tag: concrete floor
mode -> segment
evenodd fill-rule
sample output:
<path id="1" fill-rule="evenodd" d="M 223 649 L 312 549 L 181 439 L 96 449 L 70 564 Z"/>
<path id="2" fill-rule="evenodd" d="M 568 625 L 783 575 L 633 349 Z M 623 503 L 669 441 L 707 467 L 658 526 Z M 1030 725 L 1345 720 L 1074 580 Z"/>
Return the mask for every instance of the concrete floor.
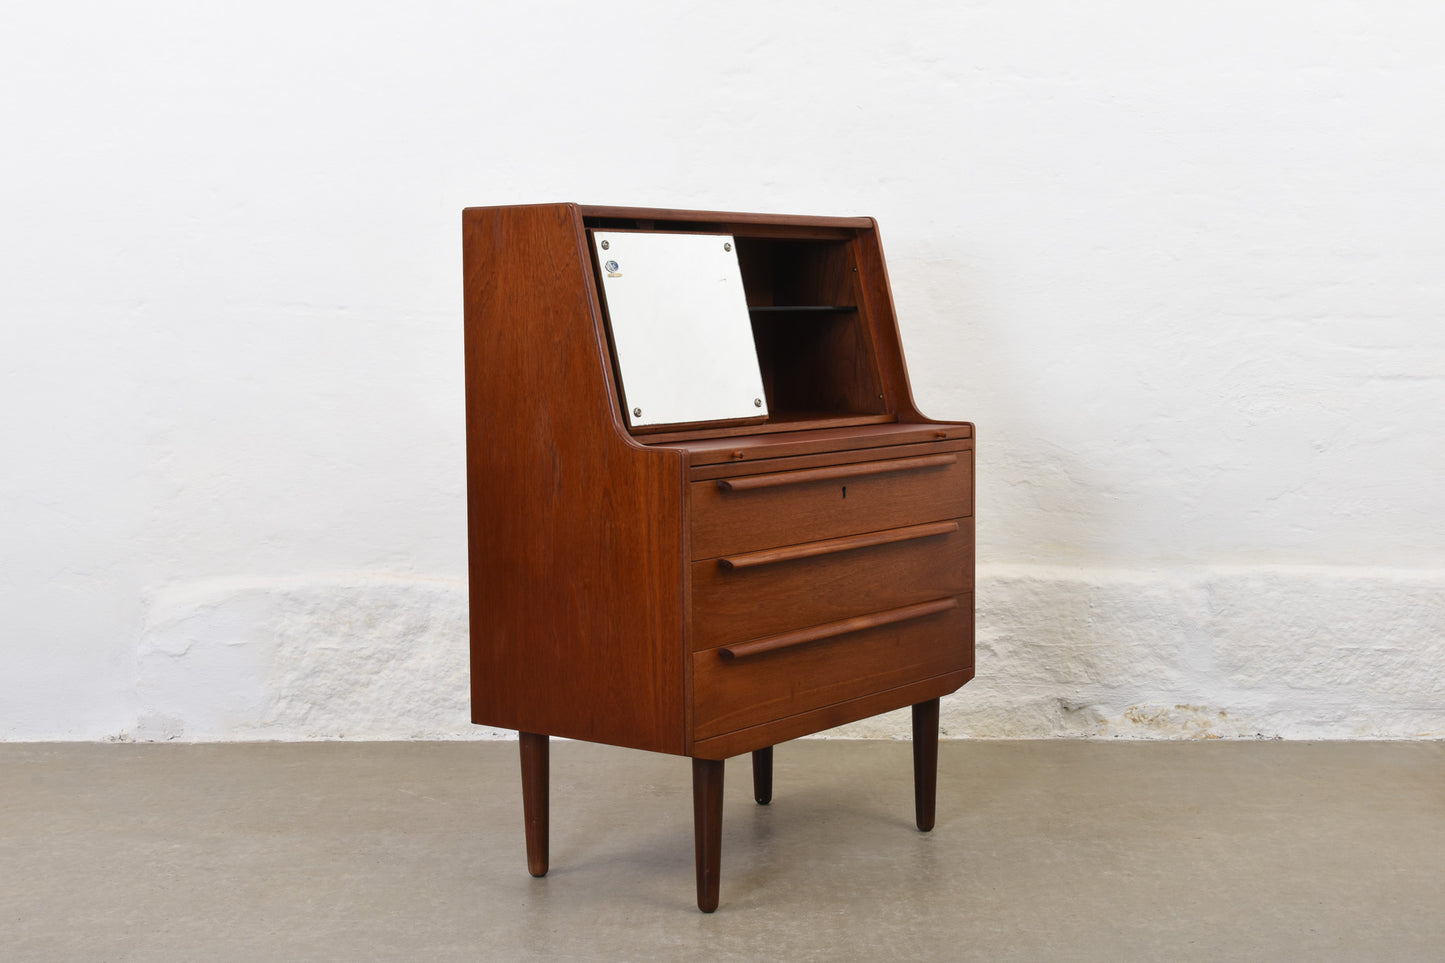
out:
<path id="1" fill-rule="evenodd" d="M 755 806 L 745 757 L 729 764 L 720 909 L 708 916 L 694 909 L 689 765 L 684 759 L 577 744 L 553 745 L 552 872 L 543 880 L 526 874 L 515 743 L 140 745 L 0 745 L 0 957 L 7 961 L 384 960 L 969 960 L 1439 960 L 1445 952 L 1445 744 L 969 742 L 942 745 L 937 828 L 925 836 L 912 827 L 910 755 L 907 743 L 808 741 L 777 748 L 774 804 Z"/>

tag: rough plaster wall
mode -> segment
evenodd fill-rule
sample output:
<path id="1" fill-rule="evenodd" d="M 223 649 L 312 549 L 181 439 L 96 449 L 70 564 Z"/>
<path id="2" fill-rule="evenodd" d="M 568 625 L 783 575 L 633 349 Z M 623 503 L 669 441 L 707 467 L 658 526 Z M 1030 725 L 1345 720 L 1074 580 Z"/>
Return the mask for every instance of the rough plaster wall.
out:
<path id="1" fill-rule="evenodd" d="M 456 579 L 336 578 L 309 577 L 285 580 L 218 579 L 167 590 L 149 600 L 137 661 L 138 700 L 144 711 L 127 737 L 142 740 L 253 738 L 310 739 L 367 738 L 406 739 L 502 734 L 467 725 L 469 700 L 466 650 L 468 612 L 466 584 Z"/>
<path id="2" fill-rule="evenodd" d="M 994 737 L 1105 736 L 1143 738 L 1445 738 L 1441 693 L 1445 690 L 1445 578 L 1433 572 L 1287 567 L 1224 567 L 1175 572 L 1057 569 L 1025 565 L 983 567 L 979 587 L 978 679 L 944 702 L 941 727 L 949 736 Z M 909 720 L 901 714 L 859 724 L 839 734 L 905 737 Z"/>
<path id="3" fill-rule="evenodd" d="M 458 220 L 462 206 L 545 200 L 878 216 L 918 398 L 925 411 L 979 422 L 979 679 L 946 704 L 944 727 L 955 736 L 1438 736 L 1445 732 L 1442 630 L 1445 444 L 1445 203 L 1445 7 L 1427 0 L 1185 4 L 1032 2 L 679 4 L 656 1 L 612 4 L 256 3 L 232 10 L 178 3 L 9 5 L 0 14 L 0 210 L 0 549 L 0 738 L 384 738 L 485 736 L 465 724 L 465 539 Z M 891 737 L 904 729 L 894 715 L 848 731 Z"/>
<path id="4" fill-rule="evenodd" d="M 979 679 L 946 701 L 941 724 L 947 736 L 992 737 L 1115 736 L 1158 738 L 1445 738 L 1439 705 L 1445 682 L 1445 594 L 1440 578 L 1409 573 L 1317 568 L 1222 568 L 1163 576 L 1153 572 L 1052 570 L 1036 566 L 984 566 L 979 583 Z M 308 578 L 267 582 L 229 579 L 185 585 L 149 599 L 137 666 L 142 716 L 123 739 L 487 738 L 501 733 L 460 724 L 467 717 L 467 665 L 462 646 L 468 616 L 465 583 L 448 579 Z M 905 738 L 909 723 L 904 711 L 842 728 L 836 735 Z"/>

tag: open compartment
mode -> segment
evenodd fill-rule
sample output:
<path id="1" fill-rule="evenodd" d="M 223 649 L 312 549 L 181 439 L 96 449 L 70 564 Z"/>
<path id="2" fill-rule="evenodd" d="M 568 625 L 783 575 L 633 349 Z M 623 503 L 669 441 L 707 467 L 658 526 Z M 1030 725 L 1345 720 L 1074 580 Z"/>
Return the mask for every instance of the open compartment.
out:
<path id="1" fill-rule="evenodd" d="M 813 427 L 884 422 L 895 420 L 885 397 L 873 323 L 864 300 L 856 230 L 755 222 L 669 220 L 618 216 L 589 216 L 586 220 L 600 290 L 618 273 L 606 270 L 611 259 L 598 246 L 602 237 L 632 234 L 728 235 L 733 240 L 763 396 L 753 410 L 765 417 L 746 419 L 736 409 L 714 420 L 645 424 L 647 408 L 624 397 L 624 417 L 632 434 L 658 435 L 658 440 L 751 432 L 785 431 Z M 672 323 L 708 324 L 707 311 L 670 311 Z M 620 392 L 627 397 L 627 378 L 615 367 Z M 608 320 L 617 364 L 616 332 Z"/>
<path id="2" fill-rule="evenodd" d="M 885 414 L 872 343 L 860 305 L 858 277 L 851 241 L 738 236 L 737 241 L 739 261 L 771 423 L 832 419 L 840 416 Z"/>

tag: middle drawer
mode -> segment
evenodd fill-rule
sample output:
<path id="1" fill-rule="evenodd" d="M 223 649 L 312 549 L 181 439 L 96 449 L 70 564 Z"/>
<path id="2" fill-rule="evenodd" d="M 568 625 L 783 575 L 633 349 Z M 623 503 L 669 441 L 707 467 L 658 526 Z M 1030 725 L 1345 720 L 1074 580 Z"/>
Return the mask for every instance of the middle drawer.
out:
<path id="1" fill-rule="evenodd" d="M 869 535 L 882 543 L 849 548 L 846 541 L 836 540 L 791 546 L 777 552 L 735 557 L 742 565 L 731 568 L 729 559 L 704 559 L 691 563 L 692 601 L 691 648 L 700 650 L 943 597 L 972 592 L 973 518 L 965 517 L 928 525 L 910 526 Z"/>

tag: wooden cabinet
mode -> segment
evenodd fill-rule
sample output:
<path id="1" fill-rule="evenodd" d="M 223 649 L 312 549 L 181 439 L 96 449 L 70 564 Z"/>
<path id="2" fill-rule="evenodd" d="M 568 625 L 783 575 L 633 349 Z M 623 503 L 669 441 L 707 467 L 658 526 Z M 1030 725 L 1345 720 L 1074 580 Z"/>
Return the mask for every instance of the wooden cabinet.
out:
<path id="1" fill-rule="evenodd" d="M 693 757 L 699 908 L 717 907 L 723 760 L 750 751 L 758 802 L 770 800 L 772 745 L 903 706 L 913 706 L 918 828 L 932 828 L 938 701 L 973 675 L 973 425 L 923 418 L 912 402 L 876 226 L 872 220 L 553 205 L 467 209 L 463 215 L 473 721 L 520 731 L 529 866 L 536 876 L 547 872 L 547 738 L 553 735 Z M 637 277 L 619 251 L 635 252 L 634 237 L 672 234 L 720 259 L 720 298 L 734 298 L 721 275 L 735 270 L 742 287 L 736 322 L 758 367 L 718 389 L 720 418 L 659 423 L 658 364 L 675 365 L 681 382 L 706 381 L 690 367 L 713 358 L 638 359 L 638 331 L 623 329 L 616 278 Z M 662 303 L 651 338 L 693 344 L 671 329 L 713 314 Z M 699 403 L 670 410 L 711 412 L 707 389 Z"/>

